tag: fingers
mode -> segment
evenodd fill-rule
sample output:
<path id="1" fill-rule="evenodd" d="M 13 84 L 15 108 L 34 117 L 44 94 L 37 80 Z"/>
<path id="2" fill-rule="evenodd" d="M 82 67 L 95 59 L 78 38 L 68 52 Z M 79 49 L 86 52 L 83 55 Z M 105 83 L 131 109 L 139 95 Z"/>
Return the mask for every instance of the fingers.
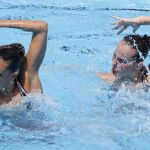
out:
<path id="1" fill-rule="evenodd" d="M 120 31 L 116 34 L 119 34 L 123 32 L 128 26 L 125 24 L 124 19 L 121 18 L 117 16 L 113 16 L 113 18 L 117 19 L 118 21 L 110 24 L 115 25 L 117 25 L 111 30 L 116 30 L 120 28 Z"/>
<path id="2" fill-rule="evenodd" d="M 134 29 L 132 30 L 134 34 L 135 33 L 139 27 L 139 25 L 137 25 L 133 24 L 133 21 L 126 18 L 121 18 L 117 16 L 113 16 L 113 18 L 117 19 L 117 21 L 110 24 L 115 25 L 115 27 L 111 30 L 115 30 L 120 29 L 120 30 L 117 34 L 123 33 L 122 32 L 126 29 L 127 29 L 128 26 L 130 26 Z"/>
<path id="3" fill-rule="evenodd" d="M 124 26 L 121 26 L 119 25 L 113 28 L 112 30 L 117 30 L 118 29 L 121 28 L 119 32 L 116 33 L 119 34 L 122 33 L 123 31 L 126 30 L 127 28 L 129 26 L 127 25 L 126 26 L 124 25 Z M 139 25 L 136 25 L 136 26 L 132 26 L 133 27 L 133 30 L 132 31 L 134 34 L 138 29 L 140 26 Z M 122 27 L 122 28 L 121 27 Z"/>
<path id="4" fill-rule="evenodd" d="M 123 32 L 128 26 L 123 26 L 119 32 L 116 33 L 119 34 Z"/>
<path id="5" fill-rule="evenodd" d="M 116 30 L 122 27 L 119 25 L 117 27 L 116 25 L 113 29 L 112 27 L 112 30 Z"/>
<path id="6" fill-rule="evenodd" d="M 114 30 L 120 29 L 120 31 L 116 33 L 118 34 L 122 33 L 125 29 L 127 29 L 128 26 L 126 25 L 127 26 L 123 25 L 117 25 L 119 26 L 115 26 L 115 27 L 111 29 Z"/>
<path id="7" fill-rule="evenodd" d="M 114 16 L 112 17 L 118 20 L 122 21 L 123 19 L 117 16 Z"/>
<path id="8" fill-rule="evenodd" d="M 121 18 L 116 16 L 114 16 L 112 17 L 118 20 L 118 21 L 111 23 L 113 25 L 123 25 L 124 23 L 124 19 Z"/>
<path id="9" fill-rule="evenodd" d="M 128 26 L 129 25 L 118 25 L 113 28 L 111 29 L 114 30 L 120 29 L 120 31 L 116 34 L 119 34 L 123 32 Z"/>
<path id="10" fill-rule="evenodd" d="M 118 25 L 118 22 L 111 22 L 113 23 L 109 23 L 112 25 Z"/>
<path id="11" fill-rule="evenodd" d="M 124 23 L 124 21 L 119 21 L 115 22 L 112 22 L 111 25 L 123 25 Z"/>

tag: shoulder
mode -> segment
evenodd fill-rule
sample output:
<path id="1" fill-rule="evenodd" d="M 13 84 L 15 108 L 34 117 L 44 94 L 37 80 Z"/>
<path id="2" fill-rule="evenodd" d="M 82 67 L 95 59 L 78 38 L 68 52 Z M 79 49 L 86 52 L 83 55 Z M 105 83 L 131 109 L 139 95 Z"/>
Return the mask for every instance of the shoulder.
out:
<path id="1" fill-rule="evenodd" d="M 103 80 L 107 82 L 111 83 L 115 81 L 115 76 L 111 73 L 105 73 L 97 72 L 99 73 L 95 74 Z"/>

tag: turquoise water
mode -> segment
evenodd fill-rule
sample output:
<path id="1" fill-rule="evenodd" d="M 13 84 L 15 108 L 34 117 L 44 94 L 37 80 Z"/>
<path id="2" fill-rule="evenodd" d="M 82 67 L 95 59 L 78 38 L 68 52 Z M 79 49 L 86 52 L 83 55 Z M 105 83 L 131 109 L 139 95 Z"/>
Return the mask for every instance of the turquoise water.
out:
<path id="1" fill-rule="evenodd" d="M 33 93 L 28 96 L 21 105 L 12 107 L 6 106 L 0 108 L 0 149 L 8 149 L 23 150 L 27 149 L 46 150 L 106 150 L 148 150 L 150 145 L 149 138 L 150 140 L 150 94 L 143 89 L 131 91 L 127 90 L 124 86 L 117 92 L 111 91 L 109 86 L 96 76 L 96 72 L 109 72 L 111 68 L 111 58 L 116 45 L 124 35 L 131 33 L 131 28 L 122 34 L 118 35 L 112 31 L 110 23 L 115 20 L 111 17 L 114 15 L 125 17 L 131 17 L 144 15 L 148 15 L 150 11 L 150 2 L 146 0 L 141 1 L 135 0 L 117 0 L 79 0 L 75 1 L 71 0 L 54 0 L 36 1 L 32 0 L 26 1 L 24 0 L 15 2 L 11 0 L 8 2 L 0 0 L 0 19 L 29 19 L 44 20 L 48 22 L 49 26 L 47 52 L 40 70 L 40 74 L 45 94 Z M 13 29 L 0 29 L 0 44 L 5 44 L 15 42 L 19 42 L 23 44 L 27 50 L 32 34 Z M 136 32 L 140 34 L 149 34 L 149 26 L 143 26 Z M 26 104 L 30 100 L 33 109 L 26 111 Z"/>

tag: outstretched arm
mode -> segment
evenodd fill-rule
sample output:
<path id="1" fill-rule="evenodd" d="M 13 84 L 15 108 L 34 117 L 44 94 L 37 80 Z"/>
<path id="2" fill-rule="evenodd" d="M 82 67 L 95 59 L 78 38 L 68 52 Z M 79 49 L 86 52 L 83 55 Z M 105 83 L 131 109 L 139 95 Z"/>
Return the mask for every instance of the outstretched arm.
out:
<path id="1" fill-rule="evenodd" d="M 150 16 L 142 16 L 134 18 L 122 18 L 115 16 L 114 17 L 116 20 L 117 18 L 117 21 L 111 24 L 116 25 L 113 29 L 114 30 L 120 29 L 120 31 L 116 34 L 119 34 L 123 32 L 124 30 L 130 26 L 133 28 L 133 32 L 137 32 L 136 31 L 140 26 L 141 25 L 150 25 Z"/>
<path id="2" fill-rule="evenodd" d="M 40 80 L 38 75 L 38 71 L 41 64 L 43 60 L 45 54 L 47 41 L 47 37 L 48 27 L 46 22 L 42 21 L 21 20 L 20 20 L 0 20 L 0 27 L 15 28 L 20 29 L 26 31 L 32 32 L 33 33 L 31 42 L 26 56 L 27 60 L 25 74 L 27 74 L 25 78 L 27 78 L 28 80 L 28 81 L 25 79 L 25 86 L 28 91 L 32 90 L 33 89 L 41 89 L 42 91 L 42 85 L 41 87 Z"/>

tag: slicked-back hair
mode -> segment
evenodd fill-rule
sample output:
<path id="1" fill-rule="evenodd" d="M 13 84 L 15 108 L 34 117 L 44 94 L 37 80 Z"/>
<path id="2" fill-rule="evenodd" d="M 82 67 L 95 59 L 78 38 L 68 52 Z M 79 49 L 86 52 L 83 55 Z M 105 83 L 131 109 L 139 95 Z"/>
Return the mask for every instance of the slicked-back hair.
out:
<path id="1" fill-rule="evenodd" d="M 150 37 L 146 35 L 143 36 L 139 35 L 128 35 L 126 36 L 122 39 L 128 43 L 126 44 L 129 44 L 132 48 L 136 49 L 137 53 L 138 53 L 137 56 L 137 62 L 138 60 L 145 61 L 143 60 L 147 57 L 150 47 Z M 140 54 L 142 54 L 142 58 L 141 56 Z"/>
<path id="2" fill-rule="evenodd" d="M 12 72 L 17 71 L 15 70 L 19 69 L 20 65 L 21 65 L 21 61 L 24 56 L 25 52 L 25 50 L 22 44 L 18 43 L 12 43 L 14 44 L 0 46 L 0 58 L 1 58 L 5 61 L 10 61 L 10 66 L 9 64 L 8 69 Z"/>

